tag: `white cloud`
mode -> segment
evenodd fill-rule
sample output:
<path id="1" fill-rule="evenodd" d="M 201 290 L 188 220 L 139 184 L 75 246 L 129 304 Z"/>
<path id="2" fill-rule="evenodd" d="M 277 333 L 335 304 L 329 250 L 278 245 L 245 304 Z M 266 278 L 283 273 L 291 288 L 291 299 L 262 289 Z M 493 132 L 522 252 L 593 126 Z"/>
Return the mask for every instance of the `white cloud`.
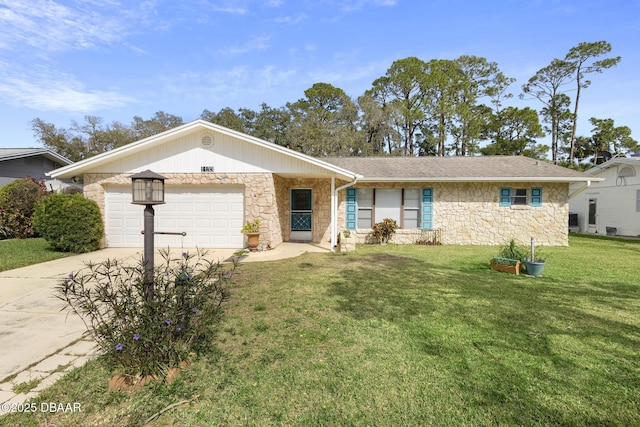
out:
<path id="1" fill-rule="evenodd" d="M 133 99 L 115 91 L 91 90 L 85 88 L 71 76 L 67 74 L 56 74 L 43 67 L 37 67 L 29 71 L 19 69 L 6 63 L 0 62 L 0 96 L 14 106 L 25 107 L 40 110 L 77 112 L 89 112 L 107 108 L 119 107 L 132 103 Z"/>
<path id="2" fill-rule="evenodd" d="M 240 54 L 252 51 L 262 51 L 266 50 L 269 46 L 270 36 L 253 36 L 247 41 L 245 43 L 221 50 L 222 53 L 229 54 Z"/>
<path id="3" fill-rule="evenodd" d="M 284 16 L 275 18 L 271 21 L 281 24 L 296 24 L 301 22 L 307 19 L 309 17 L 305 14 L 300 14 L 296 16 Z"/>
<path id="4" fill-rule="evenodd" d="M 84 50 L 121 41 L 128 35 L 129 17 L 135 15 L 121 8 L 115 3 L 101 2 L 98 7 L 97 3 L 78 0 L 69 6 L 51 0 L 0 0 L 0 49 L 21 51 L 27 47 L 41 53 L 72 50 Z M 137 17 L 142 16 L 137 8 Z"/>

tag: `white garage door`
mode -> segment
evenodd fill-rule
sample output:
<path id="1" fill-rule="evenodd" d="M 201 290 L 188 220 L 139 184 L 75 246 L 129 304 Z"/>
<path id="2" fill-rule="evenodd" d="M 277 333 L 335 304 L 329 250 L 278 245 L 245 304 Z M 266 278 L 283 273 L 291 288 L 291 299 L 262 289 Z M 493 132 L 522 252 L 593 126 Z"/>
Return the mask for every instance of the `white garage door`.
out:
<path id="1" fill-rule="evenodd" d="M 167 186 L 165 190 L 165 204 L 154 205 L 155 215 L 155 232 L 187 232 L 186 237 L 179 236 L 155 234 L 155 247 L 160 248 L 164 246 L 191 248 L 197 247 L 206 248 L 243 248 L 243 235 L 239 232 L 243 224 L 244 208 L 244 189 L 239 187 L 202 186 Z M 144 206 L 131 204 L 131 187 L 110 187 L 106 189 L 105 199 L 106 213 L 105 233 L 107 247 L 143 247 Z"/>

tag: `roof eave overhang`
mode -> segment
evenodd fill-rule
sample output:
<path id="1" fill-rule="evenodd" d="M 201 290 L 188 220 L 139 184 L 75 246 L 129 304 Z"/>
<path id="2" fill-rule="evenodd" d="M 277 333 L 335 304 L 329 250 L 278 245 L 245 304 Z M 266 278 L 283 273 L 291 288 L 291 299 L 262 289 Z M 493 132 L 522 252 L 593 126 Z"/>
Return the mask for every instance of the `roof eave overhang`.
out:
<path id="1" fill-rule="evenodd" d="M 34 149 L 33 151 L 25 152 L 12 155 L 3 156 L 0 160 L 5 161 L 36 156 L 41 155 L 51 160 L 62 164 L 69 165 L 73 163 L 73 162 L 66 158 L 52 151 L 44 149 Z"/>
<path id="2" fill-rule="evenodd" d="M 454 182 L 537 182 L 560 183 L 589 182 L 602 181 L 604 178 L 588 177 L 362 177 L 358 182 Z"/>

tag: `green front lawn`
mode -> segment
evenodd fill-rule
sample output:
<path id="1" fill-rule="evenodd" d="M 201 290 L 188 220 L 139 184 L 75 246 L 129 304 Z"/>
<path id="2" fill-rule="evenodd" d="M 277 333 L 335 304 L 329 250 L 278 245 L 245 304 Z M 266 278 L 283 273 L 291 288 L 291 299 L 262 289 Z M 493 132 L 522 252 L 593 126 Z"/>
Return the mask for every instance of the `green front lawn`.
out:
<path id="1" fill-rule="evenodd" d="M 0 271 L 3 271 L 26 266 L 69 256 L 70 254 L 61 252 L 57 252 L 51 249 L 49 244 L 44 238 L 30 238 L 28 239 L 18 239 L 0 240 Z"/>
<path id="2" fill-rule="evenodd" d="M 310 254 L 277 262 L 241 264 L 215 349 L 186 368 L 172 386 L 158 385 L 136 393 L 107 393 L 106 381 L 110 373 L 96 360 L 71 373 L 40 395 L 42 402 L 80 402 L 83 412 L 74 414 L 43 414 L 0 417 L 0 425 L 142 425 L 149 417 L 178 402 L 148 425 L 206 426 L 210 425 L 365 426 L 597 425 L 640 425 L 640 284 L 640 242 L 571 236 L 571 247 L 544 248 L 547 264 L 541 278 L 519 277 L 490 270 L 488 264 L 497 247 L 359 245 L 355 254 Z"/>

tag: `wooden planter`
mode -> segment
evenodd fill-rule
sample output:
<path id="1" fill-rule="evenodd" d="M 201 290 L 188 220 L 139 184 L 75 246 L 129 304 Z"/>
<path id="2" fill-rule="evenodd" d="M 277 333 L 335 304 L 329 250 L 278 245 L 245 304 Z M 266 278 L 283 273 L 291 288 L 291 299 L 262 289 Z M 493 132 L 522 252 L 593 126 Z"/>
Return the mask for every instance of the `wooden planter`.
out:
<path id="1" fill-rule="evenodd" d="M 501 258 L 493 258 L 490 263 L 491 269 L 512 274 L 519 275 L 520 273 L 521 262 L 518 260 L 509 259 Z M 511 264 L 504 264 L 505 261 Z"/>

